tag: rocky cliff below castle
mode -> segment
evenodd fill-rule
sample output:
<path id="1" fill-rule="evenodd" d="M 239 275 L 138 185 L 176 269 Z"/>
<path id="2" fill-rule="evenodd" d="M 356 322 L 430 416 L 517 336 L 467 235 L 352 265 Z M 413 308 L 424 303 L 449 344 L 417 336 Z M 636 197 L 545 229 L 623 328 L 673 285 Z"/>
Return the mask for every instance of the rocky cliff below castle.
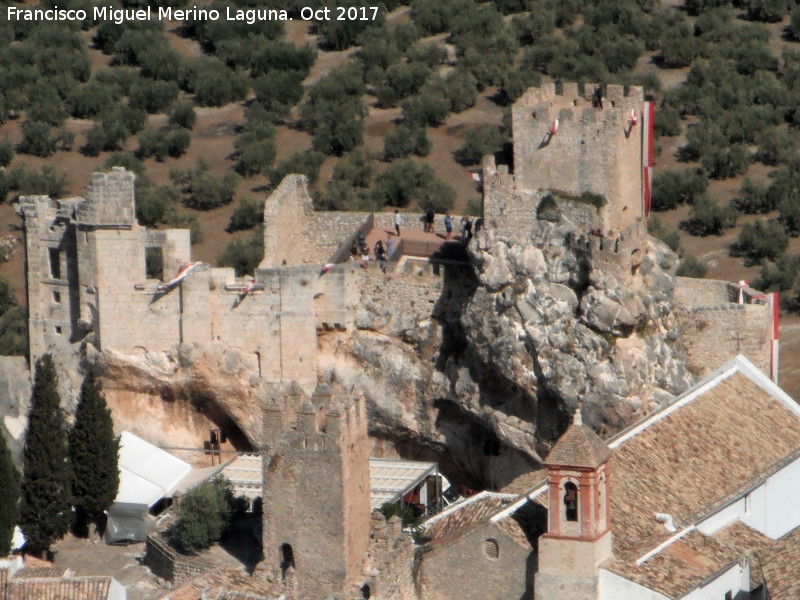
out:
<path id="1" fill-rule="evenodd" d="M 358 386 L 366 396 L 377 454 L 440 459 L 444 467 L 470 485 L 500 485 L 539 463 L 580 402 L 585 421 L 603 435 L 616 431 L 687 388 L 693 379 L 685 367 L 672 302 L 676 256 L 660 242 L 634 231 L 613 240 L 581 234 L 573 221 L 561 217 L 536 221 L 529 237 L 521 241 L 482 231 L 471 245 L 471 265 L 457 249 L 439 265 L 409 259 L 397 274 L 386 276 L 374 270 L 365 274 L 351 331 L 319 331 L 317 358 L 319 377 Z M 115 412 L 118 427 L 135 431 L 162 445 L 200 447 L 213 426 L 225 428 L 239 449 L 258 445 L 262 420 L 256 407 L 275 390 L 258 378 L 244 356 L 220 343 L 207 347 L 180 347 L 168 352 L 141 352 L 133 355 L 83 348 L 82 358 L 100 365 L 109 401 Z"/>

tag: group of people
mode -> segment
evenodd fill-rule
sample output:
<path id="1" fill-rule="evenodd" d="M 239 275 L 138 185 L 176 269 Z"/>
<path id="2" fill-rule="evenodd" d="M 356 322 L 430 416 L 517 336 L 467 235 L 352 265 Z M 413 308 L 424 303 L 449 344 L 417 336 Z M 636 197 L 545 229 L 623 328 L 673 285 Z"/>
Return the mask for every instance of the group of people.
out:
<path id="1" fill-rule="evenodd" d="M 368 268 L 369 261 L 373 259 L 370 255 L 370 249 L 364 237 L 363 233 L 359 232 L 356 239 L 353 242 L 350 252 L 350 257 L 351 261 L 355 261 L 360 257 L 362 262 L 361 265 L 364 269 Z M 387 260 L 393 249 L 393 241 L 390 237 L 384 246 L 383 240 L 378 240 L 375 245 L 374 252 L 374 260 L 378 260 L 377 261 L 382 272 L 386 274 Z"/>
<path id="2" fill-rule="evenodd" d="M 470 217 L 465 215 L 461 217 L 460 228 L 460 240 L 464 245 L 468 245 L 473 236 L 473 222 Z M 432 207 L 429 207 L 422 216 L 423 226 L 423 231 L 429 233 L 435 233 L 434 225 L 436 213 Z M 444 214 L 445 240 L 450 240 L 452 237 L 454 222 L 449 210 Z M 395 209 L 394 216 L 394 225 L 396 236 L 400 237 L 400 230 L 403 222 L 403 218 L 399 211 Z"/>

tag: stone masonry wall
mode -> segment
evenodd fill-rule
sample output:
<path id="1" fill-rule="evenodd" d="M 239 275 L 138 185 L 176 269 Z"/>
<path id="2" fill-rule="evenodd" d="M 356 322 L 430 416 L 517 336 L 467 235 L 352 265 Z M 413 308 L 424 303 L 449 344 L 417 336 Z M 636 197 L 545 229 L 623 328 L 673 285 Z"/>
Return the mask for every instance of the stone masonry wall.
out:
<path id="1" fill-rule="evenodd" d="M 733 302 L 738 294 L 738 286 L 726 282 L 678 277 L 675 295 L 675 308 L 681 327 L 681 340 L 686 349 L 689 368 L 699 376 L 703 376 L 738 354 L 743 354 L 766 374 L 770 374 L 772 343 L 772 309 L 769 297 L 763 303 L 750 303 L 740 304 Z M 745 296 L 745 302 L 753 301 L 754 290 L 749 290 Z"/>
<path id="2" fill-rule="evenodd" d="M 394 211 L 373 213 L 365 212 L 317 211 L 313 210 L 313 201 L 308 191 L 308 180 L 302 175 L 288 175 L 266 201 L 264 212 L 264 240 L 265 252 L 261 268 L 315 264 L 320 265 L 330 262 L 338 250 L 374 215 L 374 227 L 389 232 L 394 232 Z M 402 212 L 402 229 L 423 229 L 422 213 Z"/>
<path id="3" fill-rule="evenodd" d="M 212 568 L 210 564 L 203 560 L 196 557 L 183 556 L 170 546 L 167 541 L 156 534 L 151 534 L 146 539 L 145 548 L 144 563 L 155 575 L 174 584 L 180 583 L 198 575 Z"/>
<path id="4" fill-rule="evenodd" d="M 425 600 L 450 600 L 453 596 L 453 590 L 459 590 L 458 597 L 467 600 L 503 600 L 512 598 L 530 600 L 532 595 L 533 565 L 531 549 L 525 549 L 511 539 L 494 524 L 488 523 L 453 541 L 440 540 L 433 543 L 433 548 L 423 556 L 420 577 L 420 599 Z M 496 559 L 487 556 L 484 545 L 489 539 L 497 544 L 498 552 Z"/>
<path id="5" fill-rule="evenodd" d="M 369 548 L 369 443 L 366 432 L 367 420 L 363 399 L 350 397 L 339 388 L 319 386 L 309 402 L 302 393 L 279 394 L 268 403 L 264 417 L 265 439 L 264 472 L 263 570 L 276 579 L 285 579 L 287 570 L 285 547 L 291 548 L 297 592 L 313 598 L 322 598 L 332 593 L 353 592 L 366 578 L 366 559 Z"/>
<path id="6" fill-rule="evenodd" d="M 630 114 L 633 109 L 640 121 L 644 108 L 642 87 L 631 86 L 628 96 L 624 96 L 622 86 L 607 85 L 603 109 L 592 107 L 590 102 L 580 95 L 576 84 L 564 83 L 562 94 L 556 94 L 554 83 L 528 90 L 512 107 L 514 149 L 515 155 L 514 187 L 516 191 L 558 190 L 577 195 L 587 191 L 603 195 L 609 201 L 604 210 L 604 232 L 624 230 L 643 215 L 642 176 L 642 126 L 630 125 Z M 557 118 L 559 122 L 558 132 L 553 135 L 549 131 Z M 590 93 L 596 86 L 588 83 L 586 89 Z"/>

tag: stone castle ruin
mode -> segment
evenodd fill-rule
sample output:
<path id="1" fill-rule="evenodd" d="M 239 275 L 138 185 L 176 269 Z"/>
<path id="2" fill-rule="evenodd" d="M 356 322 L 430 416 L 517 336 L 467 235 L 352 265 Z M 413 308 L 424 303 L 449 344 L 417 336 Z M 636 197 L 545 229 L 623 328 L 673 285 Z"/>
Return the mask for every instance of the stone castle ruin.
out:
<path id="1" fill-rule="evenodd" d="M 529 91 L 513 106 L 514 168 L 484 159 L 482 227 L 466 252 L 460 247 L 395 259 L 388 275 L 348 262 L 348 250 L 358 233 L 392 230 L 392 214 L 314 212 L 304 176 L 288 175 L 266 201 L 264 212 L 264 259 L 252 277 L 236 278 L 232 269 L 195 264 L 180 282 L 168 283 L 192 259 L 188 230 L 143 228 L 135 219 L 134 174 L 121 169 L 95 174 L 85 196 L 54 202 L 43 196 L 21 198 L 18 211 L 24 223 L 31 365 L 45 351 L 65 360 L 114 358 L 106 378 L 171 364 L 170 379 L 140 381 L 130 374 L 116 389 L 137 387 L 148 402 L 177 397 L 200 374 L 192 355 L 218 352 L 219 369 L 249 382 L 236 397 L 210 376 L 203 402 L 239 430 L 263 452 L 265 469 L 262 577 L 296 597 L 320 598 L 341 589 L 353 597 L 412 598 L 411 545 L 396 521 L 370 517 L 367 458 L 375 451 L 415 458 L 434 456 L 475 486 L 498 487 L 539 464 L 579 404 L 587 424 L 602 433 L 618 430 L 679 393 L 729 357 L 741 353 L 777 379 L 777 300 L 742 285 L 674 277 L 678 257 L 647 234 L 652 111 L 640 87 L 608 86 L 600 108 L 569 83 L 559 92 L 550 84 Z M 416 215 L 405 213 L 404 227 L 422 227 Z"/>

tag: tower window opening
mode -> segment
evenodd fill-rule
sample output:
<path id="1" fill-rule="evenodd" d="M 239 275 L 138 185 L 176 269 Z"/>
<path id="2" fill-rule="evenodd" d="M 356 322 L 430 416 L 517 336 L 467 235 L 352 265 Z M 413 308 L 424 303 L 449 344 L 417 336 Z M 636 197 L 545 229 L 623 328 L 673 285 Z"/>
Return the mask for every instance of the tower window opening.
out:
<path id="1" fill-rule="evenodd" d="M 285 578 L 287 571 L 290 567 L 294 569 L 295 567 L 295 561 L 292 546 L 287 543 L 283 543 L 280 547 L 281 562 L 280 566 L 282 575 Z"/>
<path id="2" fill-rule="evenodd" d="M 566 521 L 578 521 L 578 488 L 573 482 L 567 482 L 564 487 L 565 490 L 564 499 L 563 499 L 566 511 Z"/>
<path id="3" fill-rule="evenodd" d="M 493 538 L 489 538 L 484 541 L 483 546 L 484 553 L 486 557 L 490 560 L 499 560 L 499 545 L 497 541 Z"/>
<path id="4" fill-rule="evenodd" d="M 146 247 L 145 253 L 146 279 L 152 279 L 163 280 L 163 252 L 161 247 Z"/>
<path id="5" fill-rule="evenodd" d="M 55 279 L 61 279 L 61 270 L 60 251 L 56 248 L 48 248 L 48 253 L 50 272 L 51 277 Z"/>
<path id="6" fill-rule="evenodd" d="M 53 302 L 59 304 L 61 303 L 61 293 L 58 291 L 54 291 L 52 292 Z"/>

